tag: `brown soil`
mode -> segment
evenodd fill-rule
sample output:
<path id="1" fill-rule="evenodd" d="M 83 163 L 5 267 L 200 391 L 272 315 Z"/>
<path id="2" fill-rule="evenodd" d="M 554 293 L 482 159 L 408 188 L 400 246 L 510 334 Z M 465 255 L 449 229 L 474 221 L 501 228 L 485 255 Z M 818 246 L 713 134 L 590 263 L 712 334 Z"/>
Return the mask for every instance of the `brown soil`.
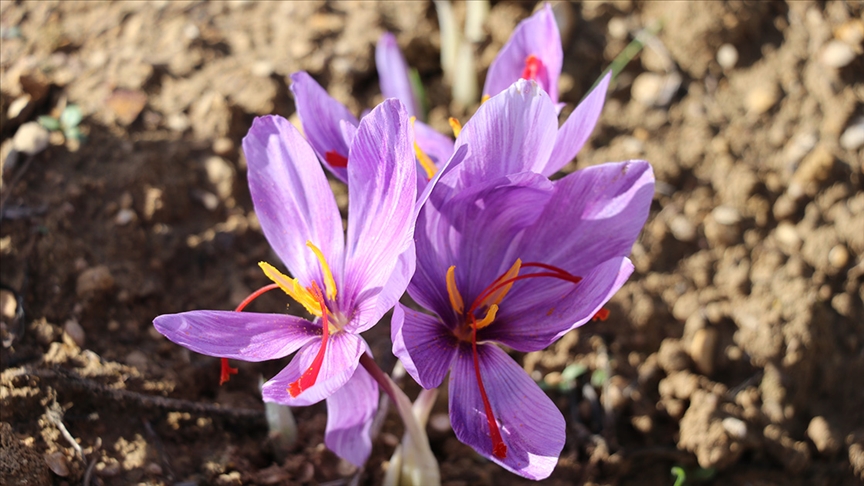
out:
<path id="1" fill-rule="evenodd" d="M 259 376 L 271 377 L 284 363 L 245 364 L 226 386 L 218 387 L 219 360 L 188 352 L 162 338 L 150 325 L 156 315 L 194 309 L 229 309 L 267 281 L 254 264 L 273 257 L 252 212 L 239 143 L 255 115 L 295 113 L 286 75 L 305 69 L 357 113 L 379 101 L 373 47 L 382 30 L 392 30 L 429 89 L 432 124 L 445 131 L 447 115 L 467 119 L 467 112 L 450 104 L 438 61 L 438 27 L 432 3 L 238 2 L 7 2 L 0 2 L 1 134 L 5 148 L 20 125 L 75 102 L 84 112 L 85 143 L 66 142 L 56 134 L 15 185 L 10 182 L 23 165 L 3 173 L 4 210 L 0 238 L 3 322 L 0 355 L 0 482 L 7 484 L 349 484 L 378 484 L 402 429 L 394 415 L 385 423 L 365 472 L 353 469 L 323 448 L 324 405 L 296 409 L 298 442 L 285 455 L 269 437 L 257 388 Z M 639 3 L 619 0 L 559 6 L 567 15 L 563 99 L 572 106 L 638 30 L 662 20 L 663 30 L 615 82 L 598 129 L 572 168 L 631 157 L 651 160 L 659 182 L 651 216 L 632 254 L 638 272 L 610 304 L 611 317 L 573 332 L 546 351 L 522 356 L 525 368 L 546 387 L 569 421 L 568 441 L 549 484 L 672 484 L 671 467 L 715 469 L 706 484 L 862 484 L 864 471 L 864 147 L 851 136 L 864 114 L 863 6 L 848 1 Z M 441 398 L 433 414 L 430 435 L 445 484 L 529 484 L 477 456 L 441 424 L 447 401 Z M 496 3 L 489 14 L 488 40 L 478 47 L 481 75 L 518 20 L 530 14 L 533 4 Z M 384 368 L 392 367 L 386 322 L 366 336 Z M 256 311 L 284 311 L 285 299 L 269 294 L 253 304 Z M 562 388 L 562 369 L 580 362 L 590 371 Z M 9 118 L 9 105 L 27 94 L 32 100 L 19 115 Z M 673 83 L 666 97 L 657 86 Z"/>

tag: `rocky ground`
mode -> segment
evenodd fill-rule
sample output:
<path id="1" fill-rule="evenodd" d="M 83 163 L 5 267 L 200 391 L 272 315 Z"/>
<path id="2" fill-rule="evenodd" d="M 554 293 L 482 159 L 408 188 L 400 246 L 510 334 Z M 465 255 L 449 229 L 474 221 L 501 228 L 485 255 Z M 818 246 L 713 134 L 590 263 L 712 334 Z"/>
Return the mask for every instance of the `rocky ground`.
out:
<path id="1" fill-rule="evenodd" d="M 440 37 L 432 3 L 242 2 L 14 2 L 0 1 L 0 90 L 4 201 L 0 234 L 2 337 L 0 366 L 0 476 L 10 484 L 378 484 L 402 429 L 394 415 L 386 421 L 365 471 L 341 462 L 323 447 L 324 404 L 294 410 L 299 428 L 296 444 L 286 450 L 268 435 L 258 388 L 259 376 L 271 377 L 284 363 L 239 364 L 240 374 L 219 388 L 219 361 L 188 352 L 161 337 L 150 324 L 158 314 L 195 309 L 229 309 L 266 281 L 255 262 L 274 259 L 252 211 L 239 144 L 255 115 L 295 113 L 287 75 L 305 69 L 357 113 L 381 100 L 372 52 L 380 32 L 391 30 L 427 87 L 432 125 L 448 133 L 447 116 L 466 120 L 474 108 L 453 104 L 439 64 Z M 572 107 L 633 37 L 646 28 L 662 28 L 615 82 L 593 138 L 568 170 L 606 161 L 644 157 L 652 163 L 659 181 L 651 215 L 632 256 L 638 270 L 609 306 L 610 318 L 575 330 L 546 351 L 520 356 L 527 371 L 544 386 L 568 419 L 568 442 L 548 484 L 672 484 L 672 466 L 707 484 L 861 484 L 864 476 L 864 77 L 862 4 L 848 1 L 639 3 L 619 0 L 557 5 L 566 50 L 561 98 Z M 429 431 L 445 484 L 530 484 L 479 457 L 452 436 L 443 397 L 433 413 Z M 476 52 L 480 77 L 519 20 L 532 13 L 533 3 L 494 3 Z M 28 157 L 40 140 L 26 124 L 42 115 L 58 117 L 71 103 L 81 108 L 80 134 L 51 132 L 47 149 Z M 366 336 L 386 370 L 393 366 L 385 323 Z M 253 305 L 260 311 L 284 311 L 284 297 L 267 294 Z"/>

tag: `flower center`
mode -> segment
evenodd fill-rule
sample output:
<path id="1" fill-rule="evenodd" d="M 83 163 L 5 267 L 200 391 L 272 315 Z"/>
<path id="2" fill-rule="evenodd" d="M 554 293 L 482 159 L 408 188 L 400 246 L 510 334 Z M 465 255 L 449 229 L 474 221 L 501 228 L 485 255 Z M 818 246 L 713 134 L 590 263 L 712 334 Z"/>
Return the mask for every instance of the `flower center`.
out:
<path id="1" fill-rule="evenodd" d="M 308 369 L 295 381 L 289 384 L 288 391 L 291 396 L 295 397 L 315 384 L 316 380 L 321 368 L 331 332 L 340 332 L 344 324 L 342 315 L 334 312 L 327 306 L 327 302 L 335 303 L 337 295 L 337 287 L 331 270 L 322 252 L 311 241 L 307 241 L 307 245 L 315 255 L 319 262 L 326 291 L 326 298 L 317 282 L 313 281 L 309 287 L 303 287 L 296 278 L 291 278 L 283 274 L 269 263 L 259 261 L 259 265 L 267 276 L 286 293 L 302 305 L 311 314 L 321 319 L 322 331 L 322 344 Z"/>
<path id="2" fill-rule="evenodd" d="M 475 373 L 489 428 L 493 455 L 502 460 L 506 458 L 507 447 L 503 439 L 483 382 L 479 364 L 479 355 L 477 345 L 477 331 L 493 323 L 499 309 L 499 305 L 509 292 L 516 281 L 530 278 L 549 277 L 577 284 L 583 279 L 557 267 L 537 262 L 522 263 L 519 259 L 504 273 L 498 277 L 476 297 L 466 312 L 463 299 L 457 287 L 455 277 L 455 265 L 448 268 L 446 279 L 448 295 L 452 308 L 463 320 L 463 324 L 455 329 L 454 333 L 461 340 L 471 342 L 472 354 Z M 519 271 L 524 268 L 537 268 L 541 270 L 534 273 L 519 275 Z M 485 316 L 478 321 L 475 313 L 485 310 Z"/>

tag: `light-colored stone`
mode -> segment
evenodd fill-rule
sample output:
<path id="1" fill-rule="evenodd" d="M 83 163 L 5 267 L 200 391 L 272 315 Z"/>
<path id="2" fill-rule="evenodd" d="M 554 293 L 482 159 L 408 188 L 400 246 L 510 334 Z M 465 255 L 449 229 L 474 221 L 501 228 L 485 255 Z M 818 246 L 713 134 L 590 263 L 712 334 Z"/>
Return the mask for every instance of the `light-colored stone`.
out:
<path id="1" fill-rule="evenodd" d="M 13 293 L 4 289 L 0 291 L 0 314 L 8 323 L 15 315 L 18 307 L 17 302 Z"/>
<path id="2" fill-rule="evenodd" d="M 83 347 L 85 343 L 86 339 L 86 333 L 77 320 L 73 319 L 68 319 L 65 323 L 63 327 L 64 330 L 69 336 L 79 347 Z"/>
<path id="3" fill-rule="evenodd" d="M 689 347 L 690 355 L 698 370 L 703 374 L 708 375 L 712 374 L 714 370 L 716 349 L 718 337 L 716 329 L 709 327 L 698 329 L 694 334 L 693 339 Z"/>
<path id="4" fill-rule="evenodd" d="M 776 84 L 772 83 L 765 83 L 753 87 L 745 96 L 745 106 L 749 114 L 754 115 L 760 115 L 771 109 L 777 102 L 780 96 Z"/>
<path id="5" fill-rule="evenodd" d="M 824 455 L 832 455 L 838 452 L 841 446 L 841 438 L 837 431 L 833 429 L 824 417 L 816 416 L 810 422 L 807 429 L 807 435 L 814 444 L 819 452 Z"/>
<path id="6" fill-rule="evenodd" d="M 114 287 L 115 283 L 113 276 L 107 266 L 101 265 L 100 266 L 89 268 L 83 271 L 77 279 L 76 288 L 77 295 L 81 298 L 85 298 L 94 296 L 98 294 L 110 291 Z"/>
<path id="7" fill-rule="evenodd" d="M 136 213 L 131 209 L 122 209 L 117 212 L 114 220 L 116 225 L 123 226 L 131 222 L 137 218 Z"/>
<path id="8" fill-rule="evenodd" d="M 839 40 L 832 40 L 825 45 L 820 55 L 820 60 L 823 65 L 833 68 L 841 68 L 851 63 L 855 59 L 856 54 L 853 48 L 848 44 Z"/>
<path id="9" fill-rule="evenodd" d="M 864 118 L 857 118 L 853 123 L 844 130 L 839 140 L 841 147 L 847 150 L 856 150 L 862 146 L 864 146 Z"/>
<path id="10" fill-rule="evenodd" d="M 838 244 L 833 247 L 829 252 L 828 257 L 829 263 L 834 267 L 840 269 L 844 268 L 847 264 L 849 260 L 849 252 L 844 245 Z"/>
<path id="11" fill-rule="evenodd" d="M 13 139 L 13 147 L 16 151 L 30 155 L 34 155 L 44 150 L 48 147 L 50 135 L 48 131 L 36 122 L 28 122 L 20 126 Z"/>
<path id="12" fill-rule="evenodd" d="M 737 63 L 739 56 L 737 49 L 732 44 L 722 44 L 717 52 L 716 58 L 721 67 L 725 69 L 732 69 Z"/>

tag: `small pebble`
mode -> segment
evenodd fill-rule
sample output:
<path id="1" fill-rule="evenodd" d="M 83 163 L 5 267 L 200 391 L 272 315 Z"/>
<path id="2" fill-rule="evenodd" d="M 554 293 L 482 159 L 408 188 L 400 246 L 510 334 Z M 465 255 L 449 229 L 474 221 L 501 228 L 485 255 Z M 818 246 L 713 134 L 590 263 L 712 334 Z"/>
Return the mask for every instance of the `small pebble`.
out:
<path id="1" fill-rule="evenodd" d="M 109 291 L 114 288 L 115 282 L 113 277 L 107 266 L 102 265 L 95 267 L 89 268 L 83 271 L 79 276 L 76 283 L 76 291 L 79 298 L 84 298 Z"/>
<path id="2" fill-rule="evenodd" d="M 855 59 L 856 54 L 852 46 L 844 42 L 837 40 L 832 40 L 826 44 L 821 53 L 820 60 L 824 66 L 835 68 L 841 68 L 851 63 Z"/>
<path id="3" fill-rule="evenodd" d="M 726 417 L 721 422 L 724 429 L 730 436 L 736 439 L 743 440 L 747 434 L 747 426 L 745 422 L 735 417 Z"/>
<path id="4" fill-rule="evenodd" d="M 65 477 L 69 476 L 70 472 L 65 455 L 59 450 L 45 455 L 45 460 L 48 466 L 54 474 L 61 477 Z"/>
<path id="5" fill-rule="evenodd" d="M 856 150 L 864 144 L 864 118 L 857 118 L 853 124 L 846 128 L 840 137 L 839 141 L 841 146 L 842 147 L 847 150 Z"/>
<path id="6" fill-rule="evenodd" d="M 561 383 L 562 379 L 561 372 L 556 371 L 552 371 L 545 376 L 544 379 L 545 384 L 551 387 L 557 386 Z"/>
<path id="7" fill-rule="evenodd" d="M 13 148 L 18 152 L 25 153 L 29 155 L 34 155 L 44 150 L 48 147 L 50 135 L 48 131 L 36 122 L 28 122 L 21 125 L 15 134 L 13 140 Z"/>
<path id="8" fill-rule="evenodd" d="M 740 220 L 739 212 L 735 209 L 727 206 L 717 206 L 712 212 L 713 217 L 716 222 L 725 225 L 732 225 L 738 223 Z"/>
<path id="9" fill-rule="evenodd" d="M 748 92 L 745 97 L 745 105 L 748 112 L 753 115 L 760 115 L 771 109 L 777 102 L 779 98 L 778 90 L 775 84 L 767 84 L 757 85 Z"/>
<path id="10" fill-rule="evenodd" d="M 234 150 L 234 145 L 233 141 L 229 138 L 225 137 L 220 137 L 214 141 L 212 149 L 214 153 L 221 156 L 225 156 L 230 154 Z"/>
<path id="11" fill-rule="evenodd" d="M 16 118 L 27 106 L 31 102 L 31 97 L 28 93 L 15 99 L 9 106 L 7 110 L 7 118 L 12 119 Z"/>
<path id="12" fill-rule="evenodd" d="M 732 44 L 722 44 L 718 50 L 716 58 L 721 67 L 728 70 L 734 67 L 737 63 L 739 57 L 737 49 Z"/>
<path id="13" fill-rule="evenodd" d="M 788 250 L 793 253 L 799 249 L 801 244 L 801 239 L 797 233 L 796 226 L 786 221 L 782 221 L 777 226 L 774 233 L 777 240 L 783 247 L 784 250 Z"/>
<path id="14" fill-rule="evenodd" d="M 13 293 L 5 289 L 0 291 L 0 314 L 6 322 L 9 322 L 15 315 L 17 311 L 17 302 Z"/>
<path id="15" fill-rule="evenodd" d="M 121 209 L 116 215 L 114 220 L 116 225 L 123 226 L 133 221 L 137 217 L 135 212 L 131 209 Z"/>
<path id="16" fill-rule="evenodd" d="M 832 455 L 839 451 L 841 446 L 841 439 L 836 432 L 830 425 L 824 417 L 818 416 L 812 419 L 809 424 L 807 430 L 807 435 L 813 442 L 819 452 L 825 455 Z"/>
<path id="17" fill-rule="evenodd" d="M 689 347 L 690 355 L 699 371 L 706 375 L 710 375 L 714 370 L 715 349 L 717 344 L 717 331 L 713 328 L 703 328 L 697 330 Z"/>
<path id="18" fill-rule="evenodd" d="M 686 216 L 679 214 L 672 218 L 669 224 L 669 228 L 673 236 L 678 240 L 684 242 L 693 242 L 696 238 L 696 231 L 695 227 Z"/>
<path id="19" fill-rule="evenodd" d="M 847 264 L 849 260 L 849 253 L 845 246 L 840 243 L 832 248 L 829 252 L 828 256 L 829 262 L 833 267 L 840 269 L 844 268 Z"/>
<path id="20" fill-rule="evenodd" d="M 648 72 L 641 74 L 635 78 L 631 87 L 631 96 L 637 101 L 647 106 L 653 106 L 658 99 L 664 83 L 662 75 Z"/>
<path id="21" fill-rule="evenodd" d="M 623 40 L 629 35 L 629 30 L 627 26 L 627 22 L 621 17 L 614 17 L 609 20 L 607 26 L 608 32 L 612 38 L 619 40 Z"/>
<path id="22" fill-rule="evenodd" d="M 78 320 L 70 319 L 65 322 L 63 329 L 75 343 L 78 347 L 83 347 L 85 342 L 86 336 L 85 331 L 77 321 Z"/>

